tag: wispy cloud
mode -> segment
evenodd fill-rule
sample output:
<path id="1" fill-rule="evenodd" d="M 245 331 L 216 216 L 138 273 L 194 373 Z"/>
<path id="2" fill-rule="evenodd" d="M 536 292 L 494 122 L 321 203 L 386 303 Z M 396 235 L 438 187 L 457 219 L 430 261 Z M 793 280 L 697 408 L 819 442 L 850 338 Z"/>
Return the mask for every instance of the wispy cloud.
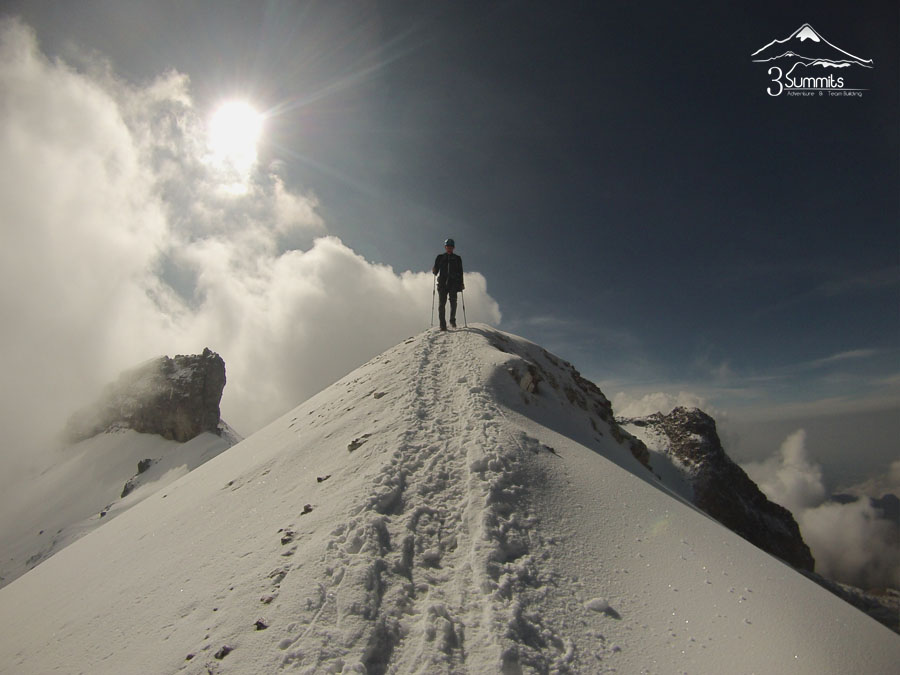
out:
<path id="1" fill-rule="evenodd" d="M 828 282 L 820 286 L 816 289 L 818 293 L 829 296 L 835 296 L 853 293 L 877 291 L 887 288 L 900 287 L 900 265 L 883 268 L 869 271 L 864 274 Z"/>
<path id="2" fill-rule="evenodd" d="M 879 349 L 858 349 L 838 353 L 822 358 L 800 364 L 800 367 L 812 369 L 820 368 L 837 364 L 871 358 L 882 353 Z"/>
<path id="3" fill-rule="evenodd" d="M 900 388 L 900 372 L 888 375 L 875 379 L 875 383 L 880 386 L 889 387 L 896 387 Z"/>
<path id="4" fill-rule="evenodd" d="M 820 397 L 814 397 L 808 400 L 781 402 L 771 402 L 762 398 L 753 405 L 732 409 L 732 413 L 748 422 L 765 422 L 840 416 L 895 409 L 900 410 L 900 392 L 889 391 L 875 392 L 864 395 Z"/>
<path id="5" fill-rule="evenodd" d="M 783 297 L 768 305 L 760 308 L 755 313 L 757 317 L 786 310 L 812 301 L 824 298 L 834 298 L 881 292 L 887 289 L 900 287 L 900 266 L 892 266 L 869 271 L 863 274 L 830 280 L 819 284 L 804 291 Z M 825 273 L 817 267 L 813 271 L 820 275 Z"/>

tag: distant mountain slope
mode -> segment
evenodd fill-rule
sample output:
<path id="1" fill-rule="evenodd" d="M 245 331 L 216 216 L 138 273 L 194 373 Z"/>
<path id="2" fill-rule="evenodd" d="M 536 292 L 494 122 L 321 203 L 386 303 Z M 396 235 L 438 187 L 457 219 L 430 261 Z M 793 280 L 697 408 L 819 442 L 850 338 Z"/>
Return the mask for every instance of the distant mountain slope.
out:
<path id="1" fill-rule="evenodd" d="M 225 384 L 225 364 L 219 355 L 207 349 L 201 354 L 158 358 L 125 372 L 105 389 L 100 399 L 72 416 L 65 431 L 71 444 L 60 449 L 52 458 L 52 465 L 13 491 L 0 497 L 0 586 L 6 585 L 52 555 L 241 440 L 240 436 L 219 418 L 219 405 Z"/>
<path id="2" fill-rule="evenodd" d="M 622 428 L 646 444 L 650 452 L 650 465 L 669 487 L 730 529 L 767 552 L 789 563 L 810 578 L 896 632 L 900 632 L 897 593 L 888 589 L 876 594 L 831 581 L 813 572 L 814 562 L 811 552 L 801 535 L 798 524 L 788 510 L 770 501 L 740 467 L 728 457 L 719 439 L 714 419 L 700 410 L 679 407 L 664 415 L 660 413 L 638 418 L 616 418 Z M 899 501 L 892 494 L 872 502 L 889 514 L 897 514 Z M 859 498 L 841 494 L 837 498 L 841 502 L 854 501 Z"/>
<path id="3" fill-rule="evenodd" d="M 662 489 L 606 409 L 602 395 L 565 363 L 533 344 L 482 325 L 450 333 L 425 332 L 384 353 L 235 447 L 195 470 L 0 590 L 0 672 L 183 673 L 338 672 L 374 673 L 725 672 L 894 672 L 900 657 L 899 637 Z"/>
<path id="4" fill-rule="evenodd" d="M 114 518 L 146 497 L 234 445 L 236 438 L 205 433 L 184 444 L 153 435 L 123 429 L 116 432 L 104 433 L 64 449 L 55 464 L 12 494 L 4 495 L 0 529 L 0 586 L 6 585 L 81 537 Z"/>
<path id="5" fill-rule="evenodd" d="M 691 502 L 730 529 L 766 551 L 800 569 L 813 571 L 814 560 L 794 518 L 787 509 L 770 501 L 740 467 L 728 457 L 720 441 L 714 420 L 702 410 L 679 407 L 664 415 L 660 413 L 641 418 L 618 419 L 623 428 L 647 444 L 651 451 L 651 463 L 662 472 L 668 462 L 682 473 L 689 490 L 685 495 Z"/>

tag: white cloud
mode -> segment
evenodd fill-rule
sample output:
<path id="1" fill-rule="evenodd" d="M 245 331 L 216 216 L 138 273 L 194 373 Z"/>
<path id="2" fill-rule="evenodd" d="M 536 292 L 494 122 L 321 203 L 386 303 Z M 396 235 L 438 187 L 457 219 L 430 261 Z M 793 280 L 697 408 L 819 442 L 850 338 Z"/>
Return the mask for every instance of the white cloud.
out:
<path id="1" fill-rule="evenodd" d="M 867 498 L 848 504 L 824 503 L 816 508 L 803 510 L 798 519 L 801 531 L 816 560 L 816 571 L 827 577 L 867 589 L 889 587 L 900 588 L 900 541 L 897 524 L 880 516 Z"/>
<path id="2" fill-rule="evenodd" d="M 194 353 L 208 346 L 224 355 L 228 372 L 222 415 L 245 434 L 314 393 L 375 354 L 429 325 L 432 275 L 400 272 L 364 260 L 340 241 L 326 235 L 315 197 L 289 188 L 273 168 L 257 168 L 243 195 L 221 189 L 234 179 L 206 161 L 204 115 L 194 108 L 186 76 L 170 72 L 141 87 L 118 80 L 110 64 L 91 62 L 75 67 L 45 58 L 31 29 L 16 21 L 0 22 L 0 158 L 7 172 L 0 184 L 0 227 L 5 245 L 0 249 L 0 310 L 5 318 L 0 334 L 0 367 L 3 373 L 1 423 L 8 441 L 1 454 L 6 461 L 19 460 L 63 424 L 67 415 L 121 370 L 156 354 Z M 499 323 L 500 315 L 481 274 L 466 274 L 467 320 Z"/>
<path id="3" fill-rule="evenodd" d="M 816 571 L 829 578 L 864 588 L 890 587 L 900 588 L 900 535 L 897 524 L 882 517 L 867 498 L 847 504 L 826 501 L 827 495 L 821 466 L 809 458 L 806 448 L 806 433 L 801 429 L 788 436 L 777 453 L 764 462 L 747 464 L 743 467 L 769 499 L 786 507 L 794 514 L 802 534 L 816 561 Z M 900 462 L 895 462 L 886 481 L 895 485 L 900 468 Z"/>
<path id="4" fill-rule="evenodd" d="M 783 443 L 778 453 L 761 463 L 745 464 L 744 469 L 770 499 L 796 513 L 806 508 L 815 507 L 822 503 L 826 495 L 821 466 L 809 460 L 806 453 L 806 431 L 801 429 L 791 434 Z"/>
<path id="5" fill-rule="evenodd" d="M 879 498 L 889 493 L 900 496 L 900 458 L 891 463 L 886 474 L 872 477 L 865 481 L 855 485 L 841 489 L 840 492 L 859 496 L 866 496 Z"/>
<path id="6" fill-rule="evenodd" d="M 859 349 L 857 350 L 851 350 L 837 353 L 827 357 L 811 361 L 803 365 L 810 368 L 818 368 L 848 361 L 868 359 L 879 354 L 879 350 L 871 349 Z"/>

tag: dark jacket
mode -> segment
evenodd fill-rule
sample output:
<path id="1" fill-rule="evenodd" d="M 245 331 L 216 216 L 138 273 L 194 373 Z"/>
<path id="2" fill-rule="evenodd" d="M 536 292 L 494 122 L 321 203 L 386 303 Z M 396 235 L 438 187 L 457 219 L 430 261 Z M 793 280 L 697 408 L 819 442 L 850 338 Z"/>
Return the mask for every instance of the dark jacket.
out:
<path id="1" fill-rule="evenodd" d="M 463 271 L 463 267 L 461 257 L 453 253 L 446 253 L 437 255 L 433 269 L 433 274 L 438 275 L 438 289 L 443 292 L 458 292 L 464 290 Z"/>

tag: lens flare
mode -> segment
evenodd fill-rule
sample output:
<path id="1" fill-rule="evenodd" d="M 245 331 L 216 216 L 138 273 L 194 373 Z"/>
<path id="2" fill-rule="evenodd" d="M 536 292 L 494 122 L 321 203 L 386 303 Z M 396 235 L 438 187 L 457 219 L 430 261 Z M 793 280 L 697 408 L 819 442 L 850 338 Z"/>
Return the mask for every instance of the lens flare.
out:
<path id="1" fill-rule="evenodd" d="M 257 161 L 257 146 L 263 129 L 263 118 L 252 105 L 244 101 L 230 101 L 220 106 L 215 112 L 210 120 L 208 132 L 208 142 L 212 161 L 224 171 L 237 173 L 237 182 L 246 183 L 251 170 Z"/>

